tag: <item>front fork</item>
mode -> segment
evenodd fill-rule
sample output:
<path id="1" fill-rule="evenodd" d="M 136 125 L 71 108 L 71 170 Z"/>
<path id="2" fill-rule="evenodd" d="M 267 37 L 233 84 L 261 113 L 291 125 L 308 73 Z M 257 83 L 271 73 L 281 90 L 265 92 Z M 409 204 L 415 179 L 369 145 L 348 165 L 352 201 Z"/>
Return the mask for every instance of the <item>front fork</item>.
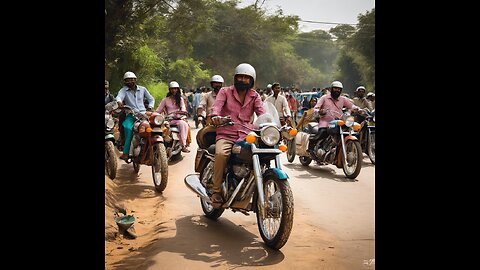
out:
<path id="1" fill-rule="evenodd" d="M 265 201 L 263 187 L 263 179 L 260 162 L 258 154 L 253 154 L 253 165 L 255 177 L 256 184 L 257 188 L 259 204 L 257 201 L 257 205 L 259 205 L 259 209 L 261 217 L 265 217 L 266 213 L 265 212 Z M 277 158 L 276 160 L 277 166 L 281 162 L 277 162 Z"/>

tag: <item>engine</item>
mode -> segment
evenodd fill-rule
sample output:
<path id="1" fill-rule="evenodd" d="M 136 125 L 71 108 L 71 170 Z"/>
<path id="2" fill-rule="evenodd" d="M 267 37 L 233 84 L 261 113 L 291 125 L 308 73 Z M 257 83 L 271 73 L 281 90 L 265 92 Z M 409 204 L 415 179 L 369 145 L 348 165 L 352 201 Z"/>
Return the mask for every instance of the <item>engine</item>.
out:
<path id="1" fill-rule="evenodd" d="M 232 170 L 234 174 L 235 178 L 236 178 L 239 180 L 240 180 L 246 177 L 250 174 L 250 171 L 249 166 L 248 168 L 246 164 L 236 164 L 232 165 Z"/>

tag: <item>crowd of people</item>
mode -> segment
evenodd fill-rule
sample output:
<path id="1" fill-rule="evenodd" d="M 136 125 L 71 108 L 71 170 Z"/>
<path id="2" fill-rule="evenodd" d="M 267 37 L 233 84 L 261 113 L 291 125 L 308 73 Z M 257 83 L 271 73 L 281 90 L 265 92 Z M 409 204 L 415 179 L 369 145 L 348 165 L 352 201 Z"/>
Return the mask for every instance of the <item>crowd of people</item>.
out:
<path id="1" fill-rule="evenodd" d="M 105 104 L 116 100 L 121 108 L 126 105 L 136 112 L 144 114 L 148 111 L 153 111 L 166 114 L 178 113 L 187 114 L 191 116 L 202 115 L 206 120 L 207 125 L 221 125 L 225 120 L 224 116 L 230 116 L 232 121 L 248 126 L 252 126 L 253 115 L 255 112 L 259 116 L 264 113 L 263 102 L 271 102 L 277 110 L 282 125 L 289 125 L 302 131 L 308 123 L 315 120 L 315 112 L 319 112 L 321 116 L 325 116 L 325 110 L 346 107 L 353 110 L 362 109 L 375 110 L 375 94 L 369 91 L 363 86 L 358 86 L 354 92 L 355 96 L 351 100 L 347 95 L 342 94 L 343 86 L 340 81 L 333 81 L 329 87 L 321 88 L 314 88 L 309 92 L 317 92 L 318 96 L 305 97 L 300 101 L 301 91 L 293 85 L 289 87 L 282 87 L 279 81 L 267 85 L 264 89 L 254 87 L 256 78 L 256 72 L 253 66 L 247 63 L 242 63 L 235 68 L 233 85 L 224 86 L 225 81 L 222 76 L 217 74 L 211 77 L 210 87 L 200 87 L 188 93 L 183 92 L 178 82 L 172 80 L 168 85 L 168 94 L 161 101 L 156 109 L 154 109 L 155 99 L 145 87 L 137 84 L 137 77 L 133 72 L 127 71 L 123 77 L 124 86 L 119 90 L 115 98 L 109 91 L 109 82 L 105 79 Z M 218 126 L 216 133 L 216 145 L 212 202 L 221 204 L 222 200 L 220 189 L 223 179 L 223 174 L 233 145 L 236 141 L 243 140 L 250 130 L 240 125 L 230 126 Z M 134 117 L 130 115 L 119 115 L 119 126 L 123 152 L 120 159 L 127 161 L 133 134 Z M 190 152 L 189 147 L 191 140 L 190 126 L 186 120 L 175 120 L 175 124 L 179 127 L 182 152 Z M 328 122 L 329 118 L 325 117 L 318 122 L 324 126 Z M 301 109 L 304 114 L 297 120 L 297 115 Z M 324 132 L 323 128 L 318 132 Z"/>

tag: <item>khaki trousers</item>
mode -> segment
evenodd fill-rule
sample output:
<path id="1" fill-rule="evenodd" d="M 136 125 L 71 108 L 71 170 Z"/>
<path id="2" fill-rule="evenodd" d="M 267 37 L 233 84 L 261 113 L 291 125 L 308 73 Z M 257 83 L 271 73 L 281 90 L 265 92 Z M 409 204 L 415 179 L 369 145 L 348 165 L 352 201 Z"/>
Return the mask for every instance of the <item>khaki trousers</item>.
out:
<path id="1" fill-rule="evenodd" d="M 231 154 L 232 146 L 233 148 L 234 143 L 228 140 L 221 139 L 216 142 L 215 155 L 214 169 L 213 176 L 213 192 L 221 192 L 221 187 L 224 177 L 224 172 L 226 168 L 228 160 Z"/>

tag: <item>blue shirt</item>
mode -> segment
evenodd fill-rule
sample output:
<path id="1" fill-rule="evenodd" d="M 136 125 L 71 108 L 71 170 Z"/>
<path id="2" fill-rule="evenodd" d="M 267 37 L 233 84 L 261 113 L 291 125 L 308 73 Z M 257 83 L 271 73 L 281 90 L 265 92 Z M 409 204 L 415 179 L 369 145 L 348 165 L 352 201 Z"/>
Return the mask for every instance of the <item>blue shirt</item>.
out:
<path id="1" fill-rule="evenodd" d="M 132 107 L 135 112 L 145 113 L 146 109 L 144 105 L 144 98 L 146 98 L 148 102 L 148 107 L 153 108 L 155 100 L 145 87 L 138 85 L 137 84 L 135 94 L 134 91 L 125 86 L 120 89 L 117 95 L 116 100 L 121 102 L 125 105 Z"/>
<path id="2" fill-rule="evenodd" d="M 194 94 L 193 102 L 193 106 L 194 108 L 198 108 L 199 104 L 200 104 L 200 100 L 201 94 L 197 92 L 197 93 Z"/>

